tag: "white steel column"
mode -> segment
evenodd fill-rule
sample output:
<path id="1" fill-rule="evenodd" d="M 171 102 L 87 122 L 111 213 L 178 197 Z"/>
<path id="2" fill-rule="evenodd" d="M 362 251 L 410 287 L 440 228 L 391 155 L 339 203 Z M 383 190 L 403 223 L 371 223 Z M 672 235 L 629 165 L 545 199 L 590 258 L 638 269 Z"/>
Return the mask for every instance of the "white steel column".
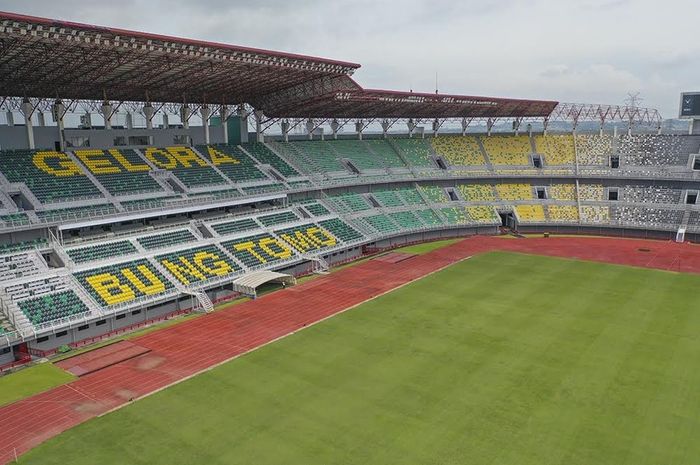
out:
<path id="1" fill-rule="evenodd" d="M 355 126 L 359 141 L 360 140 L 363 138 L 362 133 L 364 125 L 363 120 L 358 120 L 357 122 L 356 120 Z"/>
<path id="2" fill-rule="evenodd" d="M 306 127 L 309 141 L 313 139 L 314 122 L 313 119 L 309 118 L 306 123 Z"/>
<path id="3" fill-rule="evenodd" d="M 65 131 L 63 118 L 65 111 L 65 107 L 60 99 L 57 99 L 53 106 L 53 116 L 54 120 L 57 124 L 58 133 L 60 150 L 65 150 Z"/>
<path id="4" fill-rule="evenodd" d="M 224 143 L 228 144 L 229 140 L 228 135 L 228 126 L 227 122 L 228 118 L 228 109 L 226 105 L 221 105 L 220 112 L 220 117 L 223 131 L 223 135 Z"/>
<path id="5" fill-rule="evenodd" d="M 189 119 L 191 115 L 191 110 L 187 104 L 184 104 L 181 108 L 180 113 L 181 121 L 184 129 L 189 129 Z"/>
<path id="6" fill-rule="evenodd" d="M 407 122 L 408 133 L 408 137 L 412 139 L 413 133 L 417 125 L 417 123 L 411 118 L 409 118 Z"/>
<path id="7" fill-rule="evenodd" d="M 155 113 L 154 109 L 150 103 L 146 103 L 143 108 L 143 112 L 146 120 L 146 127 L 149 131 L 153 129 L 153 118 Z"/>
<path id="8" fill-rule="evenodd" d="M 262 120 L 264 115 L 261 110 L 254 110 L 254 116 L 256 124 L 256 136 L 257 142 L 261 143 L 264 142 L 264 134 L 262 128 Z M 242 119 L 245 114 L 245 110 L 241 104 L 239 109 L 239 113 Z"/>
<path id="9" fill-rule="evenodd" d="M 105 129 L 110 130 L 112 129 L 112 123 L 111 119 L 113 114 L 113 107 L 109 101 L 105 100 L 101 106 L 101 110 L 105 125 Z"/>
<path id="10" fill-rule="evenodd" d="M 200 109 L 200 113 L 201 115 L 204 132 L 205 145 L 210 143 L 210 138 L 209 121 L 210 111 L 208 105 L 202 105 Z"/>
<path id="11" fill-rule="evenodd" d="M 31 117 L 34 110 L 34 106 L 26 97 L 21 105 L 21 110 L 24 116 L 25 125 L 28 144 L 29 149 L 31 150 L 35 149 L 35 143 L 32 122 Z"/>
<path id="12" fill-rule="evenodd" d="M 339 121 L 335 118 L 331 121 L 330 126 L 332 133 L 333 139 L 337 139 L 338 135 L 338 131 L 340 127 Z"/>

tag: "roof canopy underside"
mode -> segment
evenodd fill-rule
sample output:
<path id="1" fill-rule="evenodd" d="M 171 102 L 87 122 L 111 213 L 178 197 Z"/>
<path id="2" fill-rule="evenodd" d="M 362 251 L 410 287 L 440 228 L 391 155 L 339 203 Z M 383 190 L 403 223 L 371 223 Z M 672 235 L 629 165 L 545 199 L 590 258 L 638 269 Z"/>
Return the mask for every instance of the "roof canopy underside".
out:
<path id="1" fill-rule="evenodd" d="M 101 27 L 0 12 L 0 96 L 98 100 L 228 104 L 248 103 L 272 117 L 353 118 L 514 117 L 546 117 L 553 111 L 557 102 L 398 92 L 362 89 L 350 76 L 361 65 L 341 61 Z"/>

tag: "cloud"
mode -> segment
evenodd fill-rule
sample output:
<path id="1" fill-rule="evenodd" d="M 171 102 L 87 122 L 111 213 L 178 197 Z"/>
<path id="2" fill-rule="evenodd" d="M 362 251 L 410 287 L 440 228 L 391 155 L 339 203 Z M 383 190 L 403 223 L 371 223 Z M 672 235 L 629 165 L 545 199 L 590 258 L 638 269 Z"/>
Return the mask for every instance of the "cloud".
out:
<path id="1" fill-rule="evenodd" d="M 408 89 L 434 91 L 436 71 L 441 92 L 620 104 L 628 91 L 642 91 L 647 105 L 659 108 L 665 116 L 676 114 L 679 92 L 697 87 L 696 76 L 700 75 L 700 48 L 685 40 L 700 22 L 700 10 L 694 0 L 612 0 L 405 0 L 401 2 L 370 0 L 261 0 L 254 2 L 238 0 L 152 0 L 148 2 L 132 0 L 111 1 L 45 0 L 18 1 L 0 0 L 0 10 L 38 15 L 144 31 L 329 57 L 363 64 L 355 78 L 365 87 Z"/>

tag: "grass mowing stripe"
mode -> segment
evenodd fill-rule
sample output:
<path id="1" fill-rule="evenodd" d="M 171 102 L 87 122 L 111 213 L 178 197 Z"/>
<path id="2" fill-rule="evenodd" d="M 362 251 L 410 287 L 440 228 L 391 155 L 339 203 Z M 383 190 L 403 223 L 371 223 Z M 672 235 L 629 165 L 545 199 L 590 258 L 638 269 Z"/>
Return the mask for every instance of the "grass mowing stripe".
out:
<path id="1" fill-rule="evenodd" d="M 692 463 L 700 454 L 700 444 L 694 439 L 700 431 L 700 376 L 695 368 L 700 352 L 700 317 L 697 312 L 700 277 L 588 262 L 498 252 L 481 255 L 448 268 L 103 417 L 89 421 L 47 442 L 19 460 L 27 464 L 195 463 L 220 464 L 459 464 L 621 464 Z"/>

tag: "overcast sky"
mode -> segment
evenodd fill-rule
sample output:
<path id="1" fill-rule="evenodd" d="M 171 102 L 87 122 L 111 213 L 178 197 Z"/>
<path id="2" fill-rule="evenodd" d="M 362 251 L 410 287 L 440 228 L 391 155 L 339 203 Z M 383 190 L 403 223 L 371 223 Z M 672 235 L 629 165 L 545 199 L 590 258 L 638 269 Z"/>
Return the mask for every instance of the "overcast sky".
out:
<path id="1" fill-rule="evenodd" d="M 700 0 L 409 0 L 380 2 L 371 0 L 272 0 L 160 0 L 138 1 L 32 0 L 16 1 L 0 0 L 0 10 L 186 37 L 335 58 L 363 64 L 354 77 L 363 87 L 434 92 L 436 71 L 441 93 L 549 99 L 570 102 L 622 104 L 628 92 L 642 92 L 643 105 L 658 108 L 665 117 L 675 117 L 681 90 L 700 90 Z"/>

